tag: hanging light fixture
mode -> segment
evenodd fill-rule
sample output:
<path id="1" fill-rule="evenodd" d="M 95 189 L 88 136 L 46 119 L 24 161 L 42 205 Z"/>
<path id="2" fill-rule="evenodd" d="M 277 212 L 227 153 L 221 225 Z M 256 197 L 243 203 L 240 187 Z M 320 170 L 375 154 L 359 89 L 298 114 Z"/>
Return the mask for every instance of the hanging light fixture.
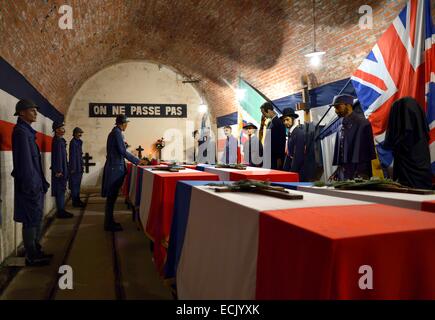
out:
<path id="1" fill-rule="evenodd" d="M 315 7 L 315 0 L 313 0 L 313 50 L 312 52 L 305 55 L 305 57 L 310 58 L 310 64 L 315 67 L 319 66 L 321 62 L 321 57 L 327 52 L 321 51 L 317 51 L 316 46 L 316 26 Z"/>
<path id="2" fill-rule="evenodd" d="M 205 103 L 203 98 L 200 99 L 202 100 L 198 107 L 198 112 L 201 113 L 206 113 L 208 110 L 208 105 Z"/>

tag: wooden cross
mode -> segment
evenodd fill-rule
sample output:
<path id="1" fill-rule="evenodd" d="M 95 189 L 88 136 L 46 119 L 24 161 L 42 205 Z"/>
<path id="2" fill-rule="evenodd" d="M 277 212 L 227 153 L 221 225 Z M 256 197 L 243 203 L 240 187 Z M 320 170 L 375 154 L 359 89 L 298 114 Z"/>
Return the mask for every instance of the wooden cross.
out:
<path id="1" fill-rule="evenodd" d="M 276 186 L 272 186 L 267 182 L 252 180 L 241 180 L 228 184 L 210 183 L 206 185 L 214 188 L 215 192 L 245 192 L 257 194 L 261 194 L 283 199 L 290 200 L 298 200 L 303 199 L 303 195 L 296 194 L 292 194 L 283 187 Z"/>
<path id="2" fill-rule="evenodd" d="M 142 159 L 142 151 L 144 151 L 144 150 L 141 146 L 140 144 L 139 147 L 135 150 L 138 151 L 138 158 L 141 159 Z"/>
<path id="3" fill-rule="evenodd" d="M 97 164 L 95 163 L 91 163 L 90 160 L 94 158 L 88 154 L 90 153 L 85 153 L 85 156 L 83 158 L 85 161 L 84 165 L 85 169 L 85 172 L 88 173 L 89 173 L 89 168 L 90 166 L 94 166 Z"/>

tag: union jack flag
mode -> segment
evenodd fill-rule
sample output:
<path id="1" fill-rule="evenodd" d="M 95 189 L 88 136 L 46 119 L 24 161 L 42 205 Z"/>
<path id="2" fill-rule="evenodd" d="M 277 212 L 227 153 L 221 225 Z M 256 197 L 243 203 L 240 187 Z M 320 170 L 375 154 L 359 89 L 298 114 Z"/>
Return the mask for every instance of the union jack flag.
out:
<path id="1" fill-rule="evenodd" d="M 390 109 L 394 101 L 402 97 L 410 96 L 416 99 L 425 111 L 430 129 L 430 146 L 432 166 L 432 170 L 435 174 L 435 28 L 432 22 L 430 0 L 410 0 L 392 24 L 380 38 L 374 47 L 353 75 L 351 79 L 366 116 L 371 122 L 379 156 L 382 163 L 388 166 L 392 161 L 392 154 L 382 149 Z"/>

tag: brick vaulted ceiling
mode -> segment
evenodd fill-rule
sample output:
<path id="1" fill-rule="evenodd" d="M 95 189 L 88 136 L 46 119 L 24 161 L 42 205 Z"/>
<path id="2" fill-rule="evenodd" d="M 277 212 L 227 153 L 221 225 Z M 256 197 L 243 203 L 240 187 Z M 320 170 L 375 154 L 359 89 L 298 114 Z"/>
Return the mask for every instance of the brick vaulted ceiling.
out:
<path id="1" fill-rule="evenodd" d="M 301 59 L 312 48 L 311 37 L 312 32 L 311 1 L 305 0 L 109 0 L 52 1 L 48 0 L 0 0 L 0 55 L 25 76 L 52 104 L 65 113 L 75 93 L 88 78 L 105 67 L 117 62 L 132 59 L 145 59 L 169 66 L 186 76 L 198 77 L 202 80 L 197 87 L 205 96 L 215 115 L 221 115 L 235 110 L 234 96 L 223 79 L 235 84 L 236 76 L 241 73 L 272 98 L 277 98 L 294 92 L 298 87 L 300 75 L 307 71 Z M 320 82 L 335 80 L 348 76 L 375 43 L 378 36 L 398 13 L 405 1 L 316 0 L 319 24 L 319 48 L 335 50 L 335 57 L 329 57 L 324 67 L 317 74 Z M 359 5 L 370 3 L 378 16 L 375 20 L 376 30 L 361 31 L 357 30 Z M 61 30 L 58 26 L 59 15 L 58 10 L 63 3 L 73 7 L 73 30 Z M 338 59 L 349 67 L 331 75 L 331 71 L 337 70 Z M 347 38 L 362 40 L 354 48 Z M 349 34 L 351 30 L 358 31 L 353 35 Z"/>

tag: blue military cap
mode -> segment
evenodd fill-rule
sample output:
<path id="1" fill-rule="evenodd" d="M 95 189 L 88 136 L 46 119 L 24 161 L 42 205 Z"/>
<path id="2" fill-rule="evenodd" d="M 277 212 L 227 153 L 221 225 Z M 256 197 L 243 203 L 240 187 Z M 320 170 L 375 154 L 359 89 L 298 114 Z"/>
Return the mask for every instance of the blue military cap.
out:
<path id="1" fill-rule="evenodd" d="M 16 105 L 16 108 L 14 116 L 18 116 L 20 111 L 26 110 L 27 109 L 34 108 L 39 109 L 39 107 L 31 100 L 26 99 L 22 99 L 18 101 Z"/>
<path id="2" fill-rule="evenodd" d="M 119 114 L 121 115 L 117 115 L 116 118 L 116 125 L 121 124 L 123 124 L 129 122 L 129 121 L 125 115 L 123 114 Z"/>
<path id="3" fill-rule="evenodd" d="M 53 131 L 54 131 L 59 128 L 64 126 L 65 125 L 63 121 L 54 121 L 52 127 Z"/>
<path id="4" fill-rule="evenodd" d="M 346 104 L 353 105 L 356 98 L 350 95 L 346 94 L 343 94 L 335 96 L 331 105 L 332 106 L 336 106 L 342 104 Z"/>
<path id="5" fill-rule="evenodd" d="M 73 130 L 73 135 L 74 135 L 78 133 L 84 133 L 84 132 L 81 128 L 77 127 L 76 126 Z"/>

